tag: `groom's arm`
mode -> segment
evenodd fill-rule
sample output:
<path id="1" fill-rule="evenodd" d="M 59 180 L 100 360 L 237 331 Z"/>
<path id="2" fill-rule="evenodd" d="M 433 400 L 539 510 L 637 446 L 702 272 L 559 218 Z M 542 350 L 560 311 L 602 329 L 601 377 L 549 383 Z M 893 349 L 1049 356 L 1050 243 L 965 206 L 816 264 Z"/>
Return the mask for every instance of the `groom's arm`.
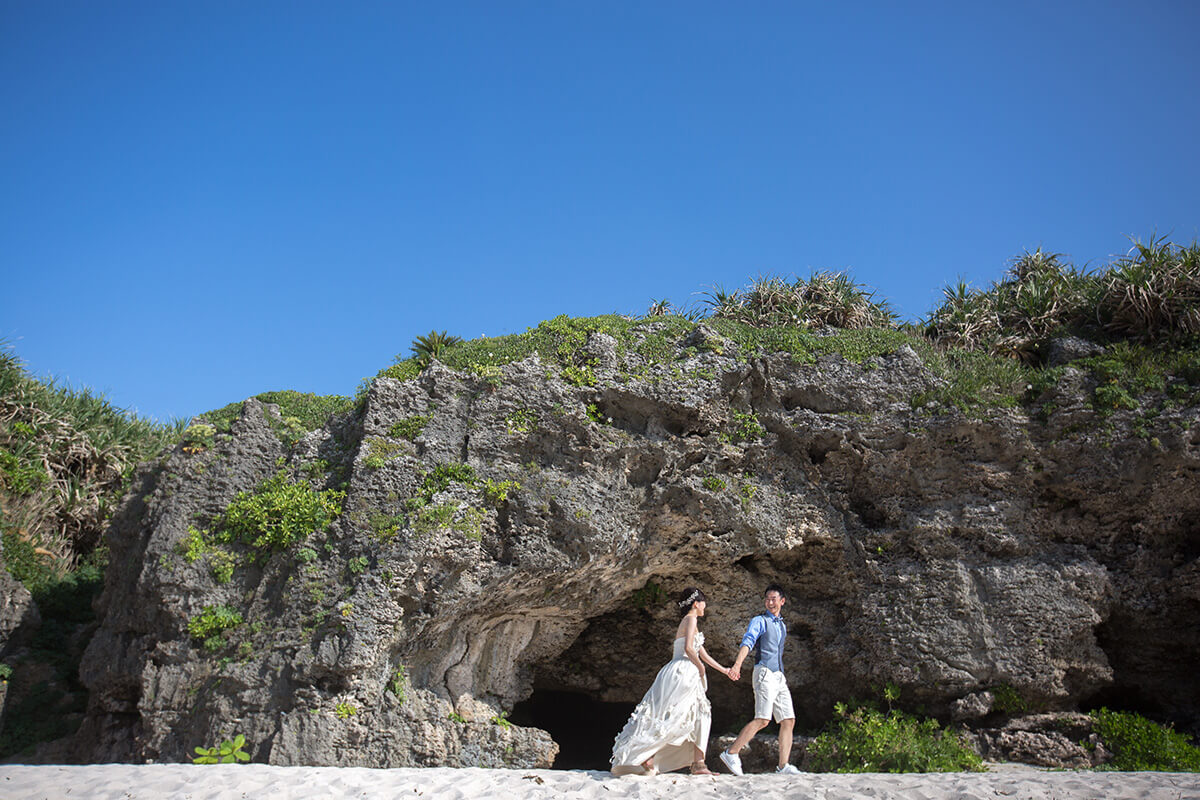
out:
<path id="1" fill-rule="evenodd" d="M 733 680 L 740 680 L 740 670 L 743 663 L 749 652 L 750 648 L 746 646 L 742 646 L 739 650 L 738 655 L 733 665 L 730 670 L 729 677 Z"/>
<path id="2" fill-rule="evenodd" d="M 752 618 L 743 637 L 737 658 L 731 669 L 730 678 L 737 681 L 740 677 L 740 669 L 751 648 L 762 634 L 764 629 L 764 623 L 760 616 Z"/>

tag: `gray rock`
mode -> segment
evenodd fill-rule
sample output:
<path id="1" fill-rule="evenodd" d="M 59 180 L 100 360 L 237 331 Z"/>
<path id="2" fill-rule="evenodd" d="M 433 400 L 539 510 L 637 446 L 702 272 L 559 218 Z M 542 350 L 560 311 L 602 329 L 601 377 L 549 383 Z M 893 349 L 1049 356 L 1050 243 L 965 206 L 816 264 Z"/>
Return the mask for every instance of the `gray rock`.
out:
<path id="1" fill-rule="evenodd" d="M 1088 715 L 1073 713 L 1055 713 L 1026 716 L 1011 720 L 1001 728 L 980 730 L 970 735 L 975 748 L 985 760 L 1019 762 L 1058 769 L 1087 769 L 1106 762 L 1111 757 L 1092 732 L 1092 720 Z M 1091 745 L 1090 749 L 1081 745 L 1085 740 Z"/>
<path id="2" fill-rule="evenodd" d="M 953 703 L 951 709 L 951 718 L 956 722 L 981 719 L 991 712 L 994 701 L 994 695 L 988 691 L 969 693 Z"/>
<path id="3" fill-rule="evenodd" d="M 1047 366 L 1054 367 L 1061 366 L 1079 359 L 1105 353 L 1105 348 L 1097 343 L 1075 336 L 1063 336 L 1052 339 L 1047 347 L 1046 362 Z"/>
<path id="4" fill-rule="evenodd" d="M 942 380 L 903 351 L 858 364 L 832 354 L 804 364 L 785 354 L 743 360 L 735 345 L 697 327 L 668 371 L 631 346 L 619 350 L 592 336 L 599 385 L 575 386 L 537 357 L 504 366 L 492 381 L 434 364 L 413 381 L 376 380 L 361 406 L 287 450 L 274 435 L 266 406 L 248 400 L 230 435 L 202 454 L 173 453 L 143 467 L 107 535 L 112 561 L 99 605 L 101 620 L 80 671 L 91 693 L 88 715 L 75 741 L 75 758 L 96 761 L 187 760 L 194 748 L 242 732 L 256 761 L 281 764 L 538 766 L 553 761 L 556 718 L 510 728 L 503 717 L 539 691 L 571 691 L 599 701 L 636 703 L 669 655 L 677 617 L 670 595 L 690 584 L 702 586 L 711 601 L 703 625 L 713 657 L 729 664 L 766 583 L 778 581 L 789 590 L 786 664 L 801 727 L 825 723 L 835 701 L 868 697 L 888 681 L 901 687 L 901 705 L 947 718 L 962 698 L 1005 684 L 1028 706 L 1068 711 L 1107 689 L 1137 691 L 1187 715 L 1198 715 L 1200 631 L 1191 623 L 1200 572 L 1191 540 L 1200 509 L 1200 433 L 1196 408 L 1165 409 L 1139 438 L 1128 433 L 1134 419 L 1113 414 L 1108 432 L 1086 423 L 1084 397 L 1073 388 L 1045 422 L 1009 408 L 978 417 L 913 409 L 912 399 Z M 212 556 L 185 559 L 189 527 L 211 528 L 233 498 L 276 473 L 281 462 L 291 479 L 346 491 L 341 517 L 287 551 L 257 555 L 240 544 L 231 581 L 216 580 Z M 736 730 L 751 706 L 749 685 L 710 677 L 715 732 Z M 1009 729 L 986 746 L 1039 759 L 1076 757 L 1051 732 Z M 187 630 L 205 607 L 235 608 L 244 620 L 213 653 Z M 469 465 L 476 479 L 431 482 L 438 465 Z M 425 418 L 413 441 L 392 436 L 395 424 Z M 392 691 L 401 670 L 404 700 Z"/>
<path id="5" fill-rule="evenodd" d="M 0 660 L 4 659 L 10 652 L 26 643 L 29 637 L 40 625 L 41 621 L 39 611 L 30 593 L 25 586 L 8 572 L 0 552 Z"/>

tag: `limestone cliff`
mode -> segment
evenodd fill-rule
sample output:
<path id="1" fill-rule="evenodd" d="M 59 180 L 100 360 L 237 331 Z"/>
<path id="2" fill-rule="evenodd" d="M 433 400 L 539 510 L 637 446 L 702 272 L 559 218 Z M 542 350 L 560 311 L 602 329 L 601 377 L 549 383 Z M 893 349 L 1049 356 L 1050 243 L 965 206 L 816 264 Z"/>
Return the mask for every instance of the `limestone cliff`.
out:
<path id="1" fill-rule="evenodd" d="M 1200 712 L 1200 423 L 1196 405 L 1170 406 L 1151 419 L 1126 410 L 1101 419 L 1089 404 L 1086 377 L 1075 371 L 1030 404 L 969 415 L 944 405 L 913 403 L 941 381 L 907 345 L 857 363 L 833 352 L 807 364 L 786 353 L 741 359 L 734 344 L 702 325 L 674 340 L 667 367 L 599 333 L 586 342 L 593 384 L 535 357 L 470 374 L 435 363 L 413 380 L 377 379 L 358 408 L 290 447 L 276 435 L 276 408 L 247 400 L 240 419 L 206 450 L 179 448 L 146 466 L 107 535 L 112 560 L 100 605 L 101 623 L 81 667 L 92 702 L 74 749 L 82 760 L 185 760 L 194 748 L 242 732 L 255 760 L 279 764 L 532 766 L 551 764 L 557 748 L 546 731 L 510 725 L 503 715 L 536 691 L 577 692 L 598 700 L 635 702 L 669 654 L 676 616 L 669 595 L 694 583 L 711 598 L 704 626 L 712 655 L 728 664 L 768 581 L 789 590 L 787 666 L 802 725 L 822 722 L 835 700 L 871 696 L 887 681 L 899 684 L 902 704 L 947 718 L 964 696 L 992 689 L 1031 709 L 1070 710 L 1105 697 L 1124 697 L 1192 719 Z M 281 550 L 263 550 L 217 536 L 230 503 L 282 471 L 289 482 L 346 492 L 336 521 Z M 717 732 L 747 716 L 749 685 L 710 678 Z M 188 624 L 215 607 L 238 616 L 206 644 Z"/>

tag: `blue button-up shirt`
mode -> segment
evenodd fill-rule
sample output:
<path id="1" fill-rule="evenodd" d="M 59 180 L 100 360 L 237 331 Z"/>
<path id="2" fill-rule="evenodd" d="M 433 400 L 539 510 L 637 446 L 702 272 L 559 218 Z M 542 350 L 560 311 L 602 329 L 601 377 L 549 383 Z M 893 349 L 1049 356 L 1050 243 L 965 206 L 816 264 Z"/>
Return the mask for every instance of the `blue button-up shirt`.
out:
<path id="1" fill-rule="evenodd" d="M 762 665 L 774 671 L 783 672 L 782 657 L 787 631 L 787 627 L 781 617 L 765 612 L 751 619 L 740 646 L 751 648 L 754 653 L 756 665 Z"/>

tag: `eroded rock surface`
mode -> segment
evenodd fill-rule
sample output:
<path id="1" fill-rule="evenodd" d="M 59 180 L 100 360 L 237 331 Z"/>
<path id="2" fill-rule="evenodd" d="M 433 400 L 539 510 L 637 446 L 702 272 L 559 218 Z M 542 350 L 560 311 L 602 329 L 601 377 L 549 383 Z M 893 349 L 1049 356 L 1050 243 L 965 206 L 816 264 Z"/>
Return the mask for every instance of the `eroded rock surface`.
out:
<path id="1" fill-rule="evenodd" d="M 574 691 L 605 701 L 636 702 L 670 653 L 677 590 L 698 584 L 710 597 L 706 633 L 712 655 L 728 664 L 768 581 L 788 589 L 788 668 L 801 725 L 823 722 L 838 699 L 875 696 L 886 681 L 901 687 L 901 704 L 949 719 L 956 701 L 1001 686 L 1034 708 L 1072 709 L 1104 693 L 1129 692 L 1194 717 L 1200 690 L 1200 562 L 1200 428 L 1195 407 L 1171 409 L 1150 421 L 1150 436 L 1129 437 L 1123 411 L 1101 425 L 1084 401 L 1086 388 L 1055 387 L 1055 412 L 1042 419 L 1011 408 L 977 419 L 943 408 L 913 408 L 912 398 L 938 381 L 909 347 L 859 365 L 834 354 L 803 365 L 784 355 L 739 362 L 704 330 L 672 374 L 650 374 L 633 354 L 593 336 L 597 386 L 575 386 L 535 356 L 480 377 L 434 365 L 412 381 L 378 379 L 360 409 L 287 449 L 273 433 L 270 408 L 249 400 L 233 429 L 205 453 L 173 452 L 144 471 L 108 535 L 113 563 L 100 604 L 102 622 L 81 668 L 93 700 L 75 750 L 83 760 L 186 760 L 195 748 L 242 732 L 255 760 L 279 764 L 546 766 L 558 750 L 546 731 L 508 725 L 503 715 L 538 690 Z M 282 552 L 256 554 L 242 544 L 230 548 L 239 560 L 228 583 L 217 582 L 210 557 L 184 558 L 189 528 L 211 530 L 237 492 L 249 492 L 280 469 L 319 488 L 344 486 L 344 512 L 331 527 Z M 188 621 L 214 604 L 237 609 L 243 620 L 212 653 L 188 633 Z M 716 734 L 747 719 L 749 686 L 710 676 Z M 438 465 L 469 464 L 475 477 L 431 486 L 426 478 Z"/>

